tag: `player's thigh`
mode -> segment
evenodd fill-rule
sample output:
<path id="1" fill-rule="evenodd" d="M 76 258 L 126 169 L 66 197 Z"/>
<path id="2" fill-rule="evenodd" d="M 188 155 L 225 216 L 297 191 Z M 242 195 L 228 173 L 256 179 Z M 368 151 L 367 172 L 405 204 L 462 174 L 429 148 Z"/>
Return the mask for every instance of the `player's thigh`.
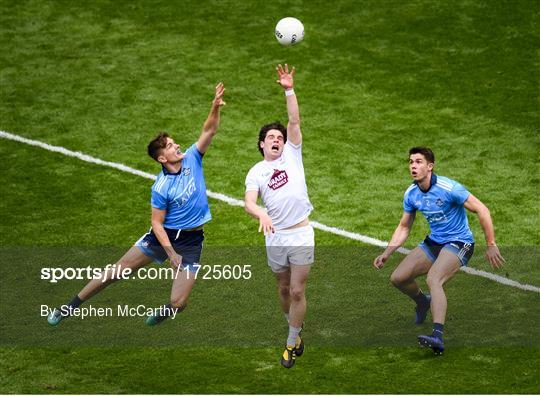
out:
<path id="1" fill-rule="evenodd" d="M 432 265 L 431 261 L 420 247 L 416 247 L 405 257 L 392 273 L 392 280 L 399 281 L 411 280 L 419 276 L 428 273 Z"/>
<path id="2" fill-rule="evenodd" d="M 152 262 L 153 260 L 152 258 L 145 254 L 136 246 L 132 246 L 120 259 L 116 264 L 122 268 L 130 268 L 133 272 L 140 268 Z"/>
<path id="3" fill-rule="evenodd" d="M 437 283 L 444 284 L 454 276 L 459 270 L 461 266 L 461 262 L 456 254 L 446 249 L 442 249 L 438 257 L 431 267 L 428 273 L 427 280 L 428 283 L 436 282 Z"/>
<path id="4" fill-rule="evenodd" d="M 311 265 L 299 265 L 291 264 L 290 286 L 292 290 L 305 289 L 305 285 L 306 285 L 310 270 L 311 270 Z"/>

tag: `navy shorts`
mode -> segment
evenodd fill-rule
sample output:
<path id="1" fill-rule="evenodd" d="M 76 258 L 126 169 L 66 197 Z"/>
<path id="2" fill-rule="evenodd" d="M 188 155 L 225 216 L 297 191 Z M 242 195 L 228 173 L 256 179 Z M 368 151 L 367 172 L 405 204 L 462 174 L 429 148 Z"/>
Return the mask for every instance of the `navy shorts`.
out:
<path id="1" fill-rule="evenodd" d="M 172 246 L 176 252 L 182 256 L 182 266 L 191 272 L 196 273 L 198 269 L 201 255 L 204 238 L 204 230 L 199 230 L 191 231 L 179 230 L 164 228 L 167 234 Z M 142 236 L 135 244 L 142 252 L 156 261 L 161 264 L 168 259 L 168 255 L 159 242 L 152 229 L 148 233 Z"/>
<path id="2" fill-rule="evenodd" d="M 474 251 L 474 243 L 468 243 L 457 241 L 453 241 L 441 244 L 435 242 L 428 237 L 425 238 L 425 239 L 419 246 L 425 253 L 429 259 L 433 262 L 437 259 L 442 249 L 448 250 L 456 255 L 460 261 L 462 266 L 467 266 L 468 262 L 472 256 Z"/>

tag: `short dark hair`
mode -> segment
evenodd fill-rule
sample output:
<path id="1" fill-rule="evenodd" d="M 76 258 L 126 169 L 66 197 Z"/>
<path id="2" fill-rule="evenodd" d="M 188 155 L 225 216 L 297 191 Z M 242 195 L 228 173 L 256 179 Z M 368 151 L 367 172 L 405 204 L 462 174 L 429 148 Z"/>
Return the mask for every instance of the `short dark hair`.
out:
<path id="1" fill-rule="evenodd" d="M 148 155 L 157 161 L 160 154 L 160 151 L 165 148 L 167 144 L 167 140 L 170 136 L 168 133 L 164 132 L 159 132 L 156 137 L 150 141 L 147 148 L 148 152 Z"/>
<path id="2" fill-rule="evenodd" d="M 285 143 L 287 140 L 287 130 L 285 126 L 278 121 L 276 121 L 276 122 L 265 125 L 260 129 L 258 142 L 257 145 L 258 149 L 263 156 L 264 156 L 264 154 L 263 150 L 260 146 L 260 142 L 264 142 L 265 138 L 266 138 L 267 132 L 273 129 L 280 131 L 282 133 Z"/>
<path id="3" fill-rule="evenodd" d="M 414 147 L 409 150 L 409 157 L 414 154 L 420 154 L 424 156 L 428 163 L 435 163 L 435 157 L 433 152 L 430 148 L 419 146 L 418 147 Z"/>

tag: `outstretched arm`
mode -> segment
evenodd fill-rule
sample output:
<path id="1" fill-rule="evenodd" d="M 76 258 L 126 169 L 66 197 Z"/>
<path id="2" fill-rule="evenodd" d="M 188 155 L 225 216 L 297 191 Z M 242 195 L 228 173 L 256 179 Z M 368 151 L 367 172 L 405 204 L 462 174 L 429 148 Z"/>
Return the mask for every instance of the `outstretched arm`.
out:
<path id="1" fill-rule="evenodd" d="M 395 250 L 396 250 L 407 240 L 415 218 L 416 212 L 404 212 L 402 217 L 385 251 L 374 260 L 373 265 L 375 268 L 380 269 Z"/>
<path id="2" fill-rule="evenodd" d="M 220 107 L 226 104 L 223 100 L 223 97 L 225 90 L 223 83 L 220 82 L 215 89 L 215 96 L 213 100 L 210 112 L 203 126 L 203 130 L 196 144 L 197 149 L 202 155 L 206 152 L 212 141 L 212 140 L 216 133 L 219 125 L 220 119 Z"/>
<path id="3" fill-rule="evenodd" d="M 496 269 L 500 268 L 505 260 L 501 255 L 495 241 L 495 235 L 494 228 L 489 209 L 477 198 L 471 194 L 470 194 L 464 204 L 466 209 L 477 214 L 485 236 L 487 247 L 485 255 L 492 267 Z"/>
<path id="4" fill-rule="evenodd" d="M 302 137 L 300 127 L 300 119 L 298 102 L 294 90 L 294 77 L 296 70 L 293 66 L 291 71 L 289 73 L 289 68 L 286 63 L 284 69 L 281 64 L 276 67 L 278 75 L 277 83 L 283 87 L 285 91 L 288 115 L 287 135 L 287 139 L 291 141 L 294 145 L 300 145 L 302 142 Z"/>

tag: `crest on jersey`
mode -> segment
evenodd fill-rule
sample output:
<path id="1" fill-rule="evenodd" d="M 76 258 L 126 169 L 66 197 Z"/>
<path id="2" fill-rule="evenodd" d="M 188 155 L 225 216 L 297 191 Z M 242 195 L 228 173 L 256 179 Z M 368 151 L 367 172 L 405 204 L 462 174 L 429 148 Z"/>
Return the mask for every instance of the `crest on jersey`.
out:
<path id="1" fill-rule="evenodd" d="M 438 198 L 436 201 L 436 205 L 440 207 L 442 207 L 444 205 L 444 201 L 442 199 Z"/>
<path id="2" fill-rule="evenodd" d="M 184 168 L 183 170 L 183 174 L 184 176 L 188 176 L 189 175 L 191 171 L 190 168 Z"/>
<path id="3" fill-rule="evenodd" d="M 288 176 L 285 170 L 281 170 L 275 169 L 273 174 L 272 175 L 268 184 L 268 187 L 274 190 L 276 190 L 287 184 L 288 180 Z"/>

